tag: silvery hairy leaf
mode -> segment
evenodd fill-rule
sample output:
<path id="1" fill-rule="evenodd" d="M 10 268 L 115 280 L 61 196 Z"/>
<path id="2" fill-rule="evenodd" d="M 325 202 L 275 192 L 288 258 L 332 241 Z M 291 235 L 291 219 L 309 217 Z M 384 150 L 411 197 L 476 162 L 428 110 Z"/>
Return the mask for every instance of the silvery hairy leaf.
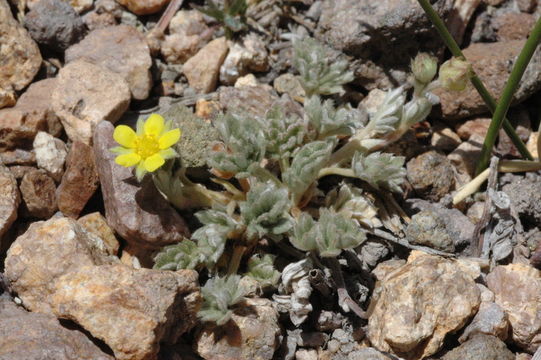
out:
<path id="1" fill-rule="evenodd" d="M 403 166 L 406 158 L 399 156 L 395 156 L 391 154 L 377 152 L 366 155 L 357 152 L 354 156 L 352 162 L 352 168 L 356 176 L 365 181 L 377 189 L 382 188 L 400 193 L 402 192 L 401 185 L 405 179 L 406 171 Z"/>
<path id="2" fill-rule="evenodd" d="M 355 130 L 363 125 L 362 114 L 357 110 L 353 109 L 349 106 L 336 109 L 331 99 L 323 101 L 317 96 L 313 96 L 305 100 L 304 107 L 307 119 L 315 133 L 315 139 L 322 140 L 331 136 L 352 136 Z"/>
<path id="3" fill-rule="evenodd" d="M 403 107 L 406 99 L 406 94 L 403 87 L 399 87 L 388 92 L 375 114 L 372 114 L 369 125 L 373 130 L 373 135 L 382 136 L 396 130 L 400 123 L 402 116 Z"/>
<path id="4" fill-rule="evenodd" d="M 155 269 L 176 271 L 182 269 L 194 269 L 202 260 L 197 244 L 189 239 L 184 239 L 181 243 L 165 246 L 154 258 L 155 263 L 153 267 Z"/>
<path id="5" fill-rule="evenodd" d="M 272 286 L 276 286 L 280 278 L 280 272 L 276 270 L 273 264 L 275 257 L 269 254 L 262 255 L 256 254 L 249 259 L 248 264 L 248 272 L 244 275 L 251 277 L 259 282 L 262 287 Z"/>
<path id="6" fill-rule="evenodd" d="M 210 278 L 207 282 L 201 289 L 201 293 L 204 301 L 201 309 L 198 313 L 198 317 L 203 321 L 214 322 L 218 325 L 224 325 L 231 317 L 232 313 L 230 307 L 240 302 L 245 297 L 245 289 L 239 285 L 241 278 L 239 275 L 232 275 L 222 278 L 218 277 Z"/>
<path id="7" fill-rule="evenodd" d="M 266 117 L 264 130 L 267 146 L 267 153 L 270 158 L 277 160 L 285 157 L 289 158 L 294 150 L 298 147 L 302 145 L 307 129 L 305 120 L 295 116 L 286 116 L 282 110 L 278 107 L 273 107 L 267 112 Z"/>
<path id="8" fill-rule="evenodd" d="M 328 193 L 325 199 L 325 206 L 330 209 L 348 218 L 351 218 L 357 221 L 361 224 L 369 228 L 381 227 L 382 224 L 378 217 L 377 208 L 368 197 L 364 196 L 361 190 L 347 183 L 342 183 L 339 187 L 335 188 Z"/>

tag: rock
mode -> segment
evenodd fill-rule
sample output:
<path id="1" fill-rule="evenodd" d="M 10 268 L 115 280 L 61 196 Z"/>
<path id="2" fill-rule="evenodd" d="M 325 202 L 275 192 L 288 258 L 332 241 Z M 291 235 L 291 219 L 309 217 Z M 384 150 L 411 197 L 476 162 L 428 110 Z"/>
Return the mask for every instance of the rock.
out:
<path id="1" fill-rule="evenodd" d="M 267 85 L 257 85 L 259 86 L 242 87 L 238 88 L 232 87 L 221 87 L 219 90 L 219 101 L 224 111 L 231 111 L 246 115 L 247 116 L 264 117 L 266 113 L 278 99 L 273 90 Z"/>
<path id="2" fill-rule="evenodd" d="M 273 84 L 274 88 L 279 94 L 286 93 L 291 97 L 296 100 L 304 99 L 306 95 L 298 77 L 290 73 L 286 73 L 279 76 L 275 79 Z"/>
<path id="3" fill-rule="evenodd" d="M 11 173 L 12 173 L 16 180 L 21 180 L 26 173 L 31 171 L 36 170 L 36 168 L 32 166 L 18 165 L 14 165 L 16 166 L 10 166 L 9 169 Z"/>
<path id="4" fill-rule="evenodd" d="M 536 7 L 537 5 L 538 7 L 538 1 L 536 0 L 517 0 L 515 1 L 518 7 L 521 12 L 525 12 L 529 13 L 533 12 Z"/>
<path id="5" fill-rule="evenodd" d="M 137 15 L 144 15 L 153 14 L 158 12 L 168 4 L 170 0 L 117 0 L 117 2 L 123 6 L 127 7 L 129 11 L 130 11 Z"/>
<path id="6" fill-rule="evenodd" d="M 41 360 L 45 359 L 68 360 L 74 359 L 87 360 L 113 360 L 113 357 L 105 353 L 82 332 L 78 330 L 70 330 L 62 326 L 54 316 L 45 314 L 28 312 L 6 297 L 0 297 L 0 359 L 19 360 Z"/>
<path id="7" fill-rule="evenodd" d="M 512 13 L 505 13 L 499 16 L 494 19 L 494 25 L 497 30 L 496 34 L 498 41 L 524 40 L 527 39 L 535 24 L 536 20 L 533 15 L 525 13 Z"/>
<path id="8" fill-rule="evenodd" d="M 66 163 L 66 171 L 56 192 L 56 196 L 59 210 L 65 215 L 70 217 L 77 218 L 98 187 L 99 183 L 92 147 L 77 141 L 72 144 Z"/>
<path id="9" fill-rule="evenodd" d="M 33 311 L 51 314 L 78 323 L 95 337 L 103 340 L 114 352 L 117 359 L 155 359 L 161 342 L 174 343 L 182 333 L 190 329 L 195 323 L 196 316 L 201 300 L 197 284 L 197 272 L 189 270 L 174 272 L 132 268 L 119 263 L 118 258 L 106 255 L 106 247 L 101 239 L 85 230 L 73 220 L 66 218 L 55 218 L 48 221 L 33 223 L 24 235 L 19 237 L 8 251 L 6 262 L 6 278 L 25 306 Z"/>
<path id="10" fill-rule="evenodd" d="M 0 124 L 0 151 L 22 147 L 30 147 L 37 132 L 41 130 L 56 136 L 60 135 L 62 128 L 60 121 L 52 109 L 51 102 L 51 95 L 56 85 L 56 79 L 46 79 L 31 84 L 27 90 L 19 99 L 15 107 L 0 110 L 0 117 L 2 121 Z"/>
<path id="11" fill-rule="evenodd" d="M 373 348 L 369 347 L 354 351 L 348 354 L 348 359 L 355 360 L 391 360 L 394 359 L 380 352 Z"/>
<path id="12" fill-rule="evenodd" d="M 148 46 L 143 35 L 133 27 L 125 25 L 118 25 L 92 31 L 79 43 L 71 47 L 66 51 L 65 58 L 67 63 L 81 59 L 93 64 L 98 65 L 120 75 L 125 79 L 129 86 L 134 99 L 143 100 L 147 98 L 152 85 L 150 70 L 152 63 Z"/>
<path id="13" fill-rule="evenodd" d="M 406 359 L 421 359 L 436 353 L 443 344 L 446 334 L 461 329 L 476 312 L 480 304 L 480 292 L 473 280 L 479 275 L 479 268 L 460 261 L 454 261 L 436 256 L 428 255 L 418 251 L 413 251 L 408 259 L 407 264 L 396 270 L 389 273 L 377 286 L 369 308 L 368 337 L 370 341 L 378 350 L 391 352 Z"/>
<path id="14" fill-rule="evenodd" d="M 28 216 L 43 219 L 49 219 L 57 210 L 57 205 L 55 195 L 56 187 L 53 179 L 43 170 L 33 170 L 25 173 L 20 184 L 20 188 L 26 211 Z"/>
<path id="15" fill-rule="evenodd" d="M 512 206 L 519 215 L 523 221 L 534 224 L 539 224 L 541 221 L 541 179 L 539 175 L 533 173 L 529 176 L 518 178 L 512 182 L 503 186 L 502 190 L 509 195 Z"/>
<path id="16" fill-rule="evenodd" d="M 117 21 L 113 14 L 107 12 L 101 13 L 96 12 L 98 11 L 92 11 L 87 13 L 82 16 L 83 21 L 89 30 L 91 31 L 108 27 L 117 25 Z"/>
<path id="17" fill-rule="evenodd" d="M 254 33 L 250 33 L 243 39 L 242 44 L 236 42 L 231 45 L 228 53 L 220 69 L 220 82 L 226 85 L 233 85 L 238 78 L 252 72 L 263 72 L 269 70 L 268 55 L 264 41 L 259 36 Z"/>
<path id="18" fill-rule="evenodd" d="M 514 354 L 506 347 L 505 343 L 496 337 L 482 334 L 478 334 L 468 341 L 456 348 L 452 350 L 440 359 L 443 360 L 515 360 Z"/>
<path id="19" fill-rule="evenodd" d="M 15 178 L 8 168 L 0 164 L 0 243 L 2 237 L 9 229 L 13 223 L 17 218 L 17 210 L 20 203 L 20 195 L 17 186 L 17 182 Z"/>
<path id="20" fill-rule="evenodd" d="M 457 188 L 470 181 L 474 176 L 477 163 L 484 140 L 482 137 L 474 135 L 469 140 L 464 142 L 453 151 L 447 157 L 455 167 L 458 173 L 456 184 Z"/>
<path id="21" fill-rule="evenodd" d="M 24 18 L 24 23 L 32 38 L 38 43 L 57 51 L 63 51 L 73 44 L 81 40 L 85 32 L 85 27 L 81 18 L 73 8 L 66 2 L 59 0 L 40 0 Z"/>
<path id="22" fill-rule="evenodd" d="M 415 244 L 422 245 L 448 252 L 454 252 L 455 248 L 455 241 L 451 232 L 447 229 L 445 221 L 435 212 L 428 210 L 424 210 L 412 216 L 411 220 L 406 229 L 406 235 L 409 241 Z"/>
<path id="23" fill-rule="evenodd" d="M 459 135 L 449 128 L 444 126 L 435 126 L 433 130 L 434 132 L 431 138 L 431 145 L 438 150 L 443 151 L 451 151 L 460 145 L 461 141 Z"/>
<path id="24" fill-rule="evenodd" d="M 234 87 L 252 86 L 256 86 L 259 84 L 256 77 L 252 74 L 250 73 L 237 79 L 234 84 Z"/>
<path id="25" fill-rule="evenodd" d="M 478 312 L 475 316 L 470 324 L 468 325 L 459 339 L 460 342 L 464 342 L 478 334 L 492 335 L 503 341 L 507 339 L 509 331 L 509 324 L 507 315 L 499 305 L 493 302 L 486 302 L 482 301 Z"/>
<path id="26" fill-rule="evenodd" d="M 209 29 L 204 20 L 203 14 L 196 10 L 179 10 L 171 20 L 169 27 L 169 34 L 165 38 L 161 46 L 161 53 L 165 60 L 169 64 L 182 64 L 197 53 L 206 43 L 208 37 Z"/>
<path id="27" fill-rule="evenodd" d="M 61 179 L 64 172 L 64 165 L 67 155 L 67 151 L 65 143 L 61 140 L 45 132 L 39 131 L 35 138 L 33 144 L 35 155 L 38 167 L 46 171 L 57 183 Z"/>
<path id="28" fill-rule="evenodd" d="M 260 359 L 259 360 L 272 359 L 275 352 L 279 346 L 279 340 L 281 329 L 278 320 L 278 314 L 269 299 L 255 298 L 253 299 L 246 299 L 244 303 L 239 305 L 233 314 L 231 320 L 220 328 L 212 324 L 206 324 L 196 336 L 196 342 L 194 346 L 198 354 L 205 359 L 238 360 Z"/>
<path id="29" fill-rule="evenodd" d="M 201 34 L 210 28 L 206 24 L 203 13 L 197 10 L 193 9 L 194 10 L 180 10 L 174 15 L 169 24 L 168 28 L 170 34 L 175 34 L 196 35 Z"/>
<path id="30" fill-rule="evenodd" d="M 528 111 L 521 107 L 516 107 L 511 111 L 509 111 L 507 117 L 512 119 L 511 123 L 520 139 L 525 143 L 527 142 L 530 136 L 532 127 Z M 521 157 L 520 153 L 513 143 L 510 137 L 506 134 L 504 129 L 500 129 L 498 136 L 498 142 L 496 148 L 496 153 L 506 158 L 510 156 L 515 157 Z"/>
<path id="31" fill-rule="evenodd" d="M 107 223 L 105 218 L 98 212 L 94 212 L 81 217 L 76 221 L 81 225 L 89 232 L 99 237 L 103 242 L 105 246 L 105 250 L 107 254 L 112 255 L 117 255 L 120 245 L 114 234 L 114 232 Z"/>
<path id="32" fill-rule="evenodd" d="M 407 177 L 414 190 L 420 197 L 437 202 L 446 195 L 453 189 L 455 181 L 454 176 L 454 170 L 449 160 L 443 155 L 435 151 L 428 151 L 410 160 L 407 164 Z"/>
<path id="33" fill-rule="evenodd" d="M 79 60 L 70 63 L 61 69 L 57 78 L 58 82 L 52 96 L 53 109 L 60 118 L 70 140 L 83 142 L 87 144 L 91 144 L 93 131 L 98 122 L 105 120 L 115 123 L 127 109 L 130 101 L 130 90 L 124 79 L 119 75 L 101 67 Z"/>
<path id="34" fill-rule="evenodd" d="M 211 41 L 200 50 L 184 64 L 183 71 L 187 79 L 190 86 L 200 93 L 208 93 L 215 90 L 219 74 L 220 68 L 228 52 L 228 47 L 226 39 L 222 37 Z"/>
<path id="35" fill-rule="evenodd" d="M 512 340 L 521 348 L 531 353 L 535 352 L 541 344 L 541 273 L 537 270 L 530 266 L 525 264 L 509 264 L 511 265 L 497 266 L 487 277 L 487 286 L 495 295 L 495 302 L 502 307 L 508 316 L 512 331 Z"/>
<path id="36" fill-rule="evenodd" d="M 113 161 L 116 155 L 108 150 L 116 145 L 112 137 L 113 127 L 110 122 L 102 122 L 97 126 L 94 138 L 94 152 L 103 195 L 107 222 L 116 232 L 130 244 L 143 249 L 154 250 L 169 244 L 176 243 L 182 240 L 185 236 L 189 237 L 189 231 L 184 221 L 156 189 L 150 177 L 147 177 L 140 185 L 135 181 L 131 169 L 118 165 Z"/>
<path id="37" fill-rule="evenodd" d="M 15 165 L 36 165 L 36 154 L 32 151 L 23 150 L 19 149 L 16 149 L 12 151 L 7 151 L 0 153 L 0 160 L 3 164 L 8 166 Z"/>
<path id="38" fill-rule="evenodd" d="M 495 99 L 500 97 L 515 61 L 524 44 L 525 40 L 514 40 L 512 41 L 503 41 L 492 43 L 474 43 L 463 51 L 464 55 L 472 65 L 475 71 Z M 449 91 L 442 88 L 433 91 L 440 99 L 442 117 L 447 120 L 455 120 L 487 112 L 488 109 L 474 87 L 469 83 L 464 91 L 458 92 Z M 519 87 L 514 97 L 514 103 L 518 103 L 524 100 L 541 88 L 541 51 L 536 51 L 523 76 Z"/>
<path id="39" fill-rule="evenodd" d="M 42 60 L 40 52 L 37 45 L 28 34 L 26 30 L 13 18 L 9 4 L 6 0 L 0 0 L 0 35 L 0 46 L 2 49 L 2 60 L 0 64 L 0 107 L 9 106 L 13 105 L 14 101 L 14 92 L 24 89 L 32 80 L 37 73 L 41 65 Z"/>
<path id="40" fill-rule="evenodd" d="M 478 119 L 468 120 L 463 123 L 459 124 L 456 129 L 458 134 L 461 139 L 466 140 L 473 136 L 477 136 L 483 138 L 485 137 L 491 122 L 491 118 L 476 118 Z"/>
<path id="41" fill-rule="evenodd" d="M 304 349 L 300 349 L 295 352 L 295 359 L 298 360 L 318 360 L 318 355 L 317 350 L 312 349 L 310 350 Z"/>
<path id="42" fill-rule="evenodd" d="M 337 0 L 329 2 L 323 2 L 320 20 L 317 27 L 316 36 L 328 43 L 332 47 L 358 59 L 352 66 L 355 70 L 355 77 L 358 82 L 369 89 L 378 88 L 389 88 L 405 81 L 410 61 L 420 51 L 437 52 L 443 50 L 443 44 L 432 25 L 417 2 L 413 1 L 388 0 L 375 2 L 367 0 Z M 444 0 L 439 0 L 432 3 L 434 8 L 445 21 L 452 10 L 452 1 Z"/>
<path id="43" fill-rule="evenodd" d="M 459 0 L 454 2 L 452 11 L 447 21 L 446 22 L 446 26 L 453 37 L 457 41 L 458 45 L 462 44 L 463 37 L 466 30 L 471 20 L 479 6 L 482 0 Z"/>

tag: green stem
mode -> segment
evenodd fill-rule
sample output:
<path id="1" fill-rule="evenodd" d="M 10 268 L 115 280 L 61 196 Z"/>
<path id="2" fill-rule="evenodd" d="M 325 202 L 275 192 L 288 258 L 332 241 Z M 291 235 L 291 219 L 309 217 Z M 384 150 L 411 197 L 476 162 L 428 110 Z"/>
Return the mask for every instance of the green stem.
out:
<path id="1" fill-rule="evenodd" d="M 417 0 L 437 30 L 440 36 L 448 48 L 455 57 L 465 58 L 458 45 L 446 27 L 443 21 L 432 7 L 428 0 Z M 533 158 L 528 150 L 507 119 L 504 117 L 503 122 L 505 131 L 510 138 L 517 149 L 523 157 L 529 160 L 533 160 Z M 491 112 L 494 113 L 496 108 L 496 102 L 477 75 L 474 75 L 470 80 Z M 485 151 L 484 147 L 483 152 L 489 153 L 490 150 Z"/>
<path id="2" fill-rule="evenodd" d="M 329 175 L 337 175 L 345 177 L 357 177 L 352 169 L 347 169 L 336 167 L 327 167 L 322 169 L 318 172 L 318 178 L 320 178 Z"/>
<path id="3" fill-rule="evenodd" d="M 514 65 L 508 80 L 503 90 L 503 92 L 497 105 L 484 142 L 479 162 L 476 169 L 477 175 L 487 167 L 490 159 L 490 154 L 495 142 L 496 138 L 505 116 L 509 108 L 514 95 L 519 85 L 523 75 L 541 39 L 541 19 L 538 19 L 536 24 L 520 53 Z"/>

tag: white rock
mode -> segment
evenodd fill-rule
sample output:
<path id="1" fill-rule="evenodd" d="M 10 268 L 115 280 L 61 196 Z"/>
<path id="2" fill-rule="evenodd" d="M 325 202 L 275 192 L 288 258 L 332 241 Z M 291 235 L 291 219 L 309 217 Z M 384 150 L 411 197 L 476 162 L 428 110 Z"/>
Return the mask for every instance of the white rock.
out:
<path id="1" fill-rule="evenodd" d="M 67 154 L 66 146 L 63 141 L 43 131 L 39 131 L 34 140 L 33 145 L 36 156 L 36 160 L 38 167 L 47 171 L 56 182 L 60 181 L 64 171 L 64 166 Z"/>

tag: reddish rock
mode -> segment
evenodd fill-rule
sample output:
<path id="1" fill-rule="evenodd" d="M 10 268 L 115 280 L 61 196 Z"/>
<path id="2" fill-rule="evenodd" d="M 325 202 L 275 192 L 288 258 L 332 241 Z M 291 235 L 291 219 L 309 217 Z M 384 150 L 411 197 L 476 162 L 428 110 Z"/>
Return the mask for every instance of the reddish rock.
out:
<path id="1" fill-rule="evenodd" d="M 488 130 L 491 120 L 490 118 L 476 118 L 478 119 L 468 120 L 461 124 L 457 126 L 456 130 L 459 137 L 463 140 L 468 140 L 471 136 L 475 135 L 484 138 Z"/>
<path id="2" fill-rule="evenodd" d="M 91 147 L 81 142 L 75 141 L 71 147 L 66 162 L 66 169 L 56 193 L 56 196 L 59 210 L 65 215 L 70 217 L 77 218 L 89 199 L 90 199 L 98 187 L 99 181 L 95 164 L 93 152 Z"/>
<path id="3" fill-rule="evenodd" d="M 496 34 L 499 41 L 520 40 L 527 39 L 535 24 L 536 20 L 533 15 L 525 13 L 505 13 L 495 19 L 494 20 L 494 24 L 497 30 Z"/>
<path id="4" fill-rule="evenodd" d="M 249 116 L 254 116 L 263 117 L 270 107 L 279 99 L 272 88 L 267 85 L 259 85 L 257 86 L 241 87 L 237 88 L 233 87 L 221 87 L 219 90 L 219 102 L 224 111 L 230 110 L 245 113 Z"/>
<path id="5" fill-rule="evenodd" d="M 132 12 L 137 15 L 146 15 L 155 13 L 159 11 L 163 8 L 168 4 L 170 0 L 117 0 L 118 3 L 128 8 Z"/>
<path id="6" fill-rule="evenodd" d="M 21 180 L 26 173 L 31 171 L 36 170 L 36 168 L 32 166 L 18 165 L 14 165 L 16 166 L 10 166 L 9 169 L 11 173 L 12 173 L 16 180 Z"/>
<path id="7" fill-rule="evenodd" d="M 32 171 L 28 171 L 23 177 L 20 185 L 20 189 L 26 210 L 28 216 L 43 219 L 50 218 L 57 210 L 57 204 L 55 194 L 56 189 L 54 181 L 44 170 L 34 170 Z"/>
<path id="8" fill-rule="evenodd" d="M 183 71 L 187 79 L 190 86 L 200 93 L 208 93 L 214 91 L 217 84 L 220 68 L 228 52 L 228 45 L 226 39 L 222 37 L 211 41 L 200 50 L 184 64 Z"/>

